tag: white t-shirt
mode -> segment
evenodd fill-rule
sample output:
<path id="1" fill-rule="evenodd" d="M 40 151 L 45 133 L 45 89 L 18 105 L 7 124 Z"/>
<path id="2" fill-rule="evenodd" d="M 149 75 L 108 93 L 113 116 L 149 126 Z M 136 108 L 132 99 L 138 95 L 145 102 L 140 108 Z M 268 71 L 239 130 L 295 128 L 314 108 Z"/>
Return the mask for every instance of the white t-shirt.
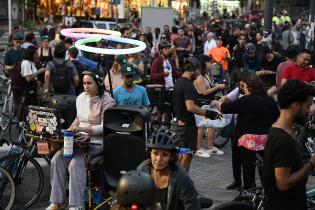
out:
<path id="1" fill-rule="evenodd" d="M 215 48 L 217 47 L 216 43 L 214 39 L 212 39 L 209 41 L 207 40 L 204 45 L 204 55 L 208 55 L 207 56 L 209 55 L 209 50 L 213 49 L 211 48 Z"/>
<path id="2" fill-rule="evenodd" d="M 168 60 L 169 59 L 167 59 L 163 61 L 163 66 L 164 72 L 167 71 L 169 72 L 169 75 L 166 77 L 164 77 L 165 81 L 165 87 L 169 89 L 174 87 L 174 85 L 172 75 L 172 69 L 171 65 Z"/>
<path id="3" fill-rule="evenodd" d="M 36 73 L 37 71 L 37 69 L 34 63 L 30 61 L 26 60 L 23 60 L 21 64 L 21 75 L 24 77 L 32 75 Z"/>

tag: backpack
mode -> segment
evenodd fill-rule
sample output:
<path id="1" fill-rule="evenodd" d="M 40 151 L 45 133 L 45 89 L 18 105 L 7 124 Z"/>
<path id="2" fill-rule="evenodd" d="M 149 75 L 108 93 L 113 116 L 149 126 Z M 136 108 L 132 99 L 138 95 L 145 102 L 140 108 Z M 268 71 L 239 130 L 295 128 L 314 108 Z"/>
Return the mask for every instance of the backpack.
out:
<path id="1" fill-rule="evenodd" d="M 17 89 L 24 89 L 26 87 L 27 83 L 26 78 L 21 75 L 21 62 L 17 62 L 14 66 L 9 72 L 12 83 L 12 88 Z"/>
<path id="2" fill-rule="evenodd" d="M 54 91 L 58 93 L 62 93 L 67 92 L 70 88 L 72 79 L 70 75 L 71 75 L 71 70 L 70 66 L 67 65 L 67 61 L 65 61 L 61 64 L 59 64 L 54 61 L 53 62 L 55 67 L 52 71 L 52 84 Z"/>

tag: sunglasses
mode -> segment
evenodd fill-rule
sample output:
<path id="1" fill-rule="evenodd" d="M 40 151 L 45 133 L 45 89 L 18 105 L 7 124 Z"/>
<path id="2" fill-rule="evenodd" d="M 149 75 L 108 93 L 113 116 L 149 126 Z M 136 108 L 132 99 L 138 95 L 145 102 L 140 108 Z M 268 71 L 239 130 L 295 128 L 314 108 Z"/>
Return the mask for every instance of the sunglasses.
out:
<path id="1" fill-rule="evenodd" d="M 168 37 L 162 37 L 162 39 L 166 39 Z"/>

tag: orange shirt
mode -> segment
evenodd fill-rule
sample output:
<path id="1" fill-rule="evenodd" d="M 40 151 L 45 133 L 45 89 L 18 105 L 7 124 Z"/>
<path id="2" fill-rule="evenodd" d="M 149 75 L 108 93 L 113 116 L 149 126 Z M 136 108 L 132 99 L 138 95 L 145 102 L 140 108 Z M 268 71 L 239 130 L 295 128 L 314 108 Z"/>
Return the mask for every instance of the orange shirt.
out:
<path id="1" fill-rule="evenodd" d="M 224 47 L 217 47 L 209 50 L 208 55 L 216 62 L 221 65 L 224 71 L 228 70 L 228 60 L 226 59 L 226 55 L 229 59 L 230 58 L 230 54 L 228 49 Z"/>

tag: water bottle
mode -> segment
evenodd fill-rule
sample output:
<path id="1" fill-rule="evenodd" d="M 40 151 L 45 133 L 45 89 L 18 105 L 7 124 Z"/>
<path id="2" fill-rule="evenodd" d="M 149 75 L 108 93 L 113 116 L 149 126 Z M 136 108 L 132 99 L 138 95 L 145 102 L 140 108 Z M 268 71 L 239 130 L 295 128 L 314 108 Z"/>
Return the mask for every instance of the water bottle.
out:
<path id="1" fill-rule="evenodd" d="M 73 154 L 73 149 L 74 133 L 71 131 L 65 131 L 64 134 L 64 157 L 67 158 L 72 158 Z"/>

